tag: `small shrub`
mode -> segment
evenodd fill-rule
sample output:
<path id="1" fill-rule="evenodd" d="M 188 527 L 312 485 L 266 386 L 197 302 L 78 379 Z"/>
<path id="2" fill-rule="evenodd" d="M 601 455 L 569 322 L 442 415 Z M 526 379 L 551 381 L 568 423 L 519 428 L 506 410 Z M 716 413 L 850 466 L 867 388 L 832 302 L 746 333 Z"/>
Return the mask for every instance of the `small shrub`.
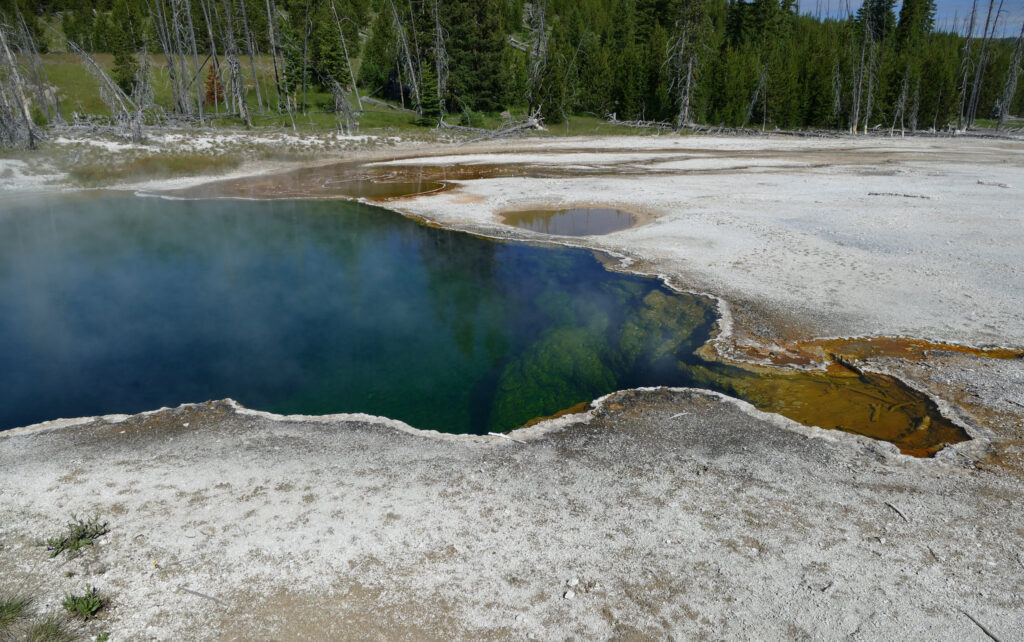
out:
<path id="1" fill-rule="evenodd" d="M 110 632 L 104 632 L 97 635 L 94 642 L 108 642 L 110 637 Z"/>
<path id="2" fill-rule="evenodd" d="M 66 594 L 62 606 L 66 610 L 74 616 L 78 617 L 84 620 L 88 620 L 95 616 L 98 611 L 102 609 L 103 605 L 102 599 L 98 596 L 98 592 L 96 588 L 86 585 L 86 594 L 82 595 Z"/>
<path id="3" fill-rule="evenodd" d="M 107 533 L 107 522 L 100 522 L 97 517 L 87 520 L 79 519 L 72 515 L 72 521 L 68 523 L 67 530 L 64 534 L 47 540 L 46 547 L 51 553 L 51 557 L 55 557 L 64 551 L 76 551 L 87 545 L 92 545 L 95 539 Z"/>
<path id="4" fill-rule="evenodd" d="M 462 126 L 481 128 L 486 128 L 486 118 L 484 114 L 479 112 L 475 112 L 466 108 L 461 115 L 459 121 Z"/>
<path id="5" fill-rule="evenodd" d="M 33 623 L 29 626 L 25 634 L 24 640 L 27 642 L 74 642 L 77 637 L 74 632 L 70 628 L 64 618 L 55 614 L 51 614 L 43 619 Z"/>
<path id="6" fill-rule="evenodd" d="M 37 126 L 41 128 L 45 128 L 49 124 L 46 115 L 37 107 L 31 107 L 31 115 L 33 123 Z"/>

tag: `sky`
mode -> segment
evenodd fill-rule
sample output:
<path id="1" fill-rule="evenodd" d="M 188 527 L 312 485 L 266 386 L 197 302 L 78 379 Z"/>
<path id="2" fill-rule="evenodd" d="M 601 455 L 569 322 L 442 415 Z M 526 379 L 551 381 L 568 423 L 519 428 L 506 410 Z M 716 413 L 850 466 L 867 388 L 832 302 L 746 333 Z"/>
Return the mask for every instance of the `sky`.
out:
<path id="1" fill-rule="evenodd" d="M 937 0 L 936 28 L 943 31 L 957 30 L 962 31 L 966 29 L 965 21 L 969 18 L 973 0 Z M 855 11 L 862 4 L 862 0 L 800 0 L 801 13 L 842 16 Z M 1003 0 L 1003 13 L 999 21 L 998 36 L 1014 37 L 1019 34 L 1024 15 L 1024 0 Z M 976 33 L 980 34 L 984 26 L 989 0 L 978 0 L 978 11 Z M 902 3 L 898 1 L 896 7 L 897 16 Z M 995 5 L 997 9 L 1001 0 L 995 0 Z"/>

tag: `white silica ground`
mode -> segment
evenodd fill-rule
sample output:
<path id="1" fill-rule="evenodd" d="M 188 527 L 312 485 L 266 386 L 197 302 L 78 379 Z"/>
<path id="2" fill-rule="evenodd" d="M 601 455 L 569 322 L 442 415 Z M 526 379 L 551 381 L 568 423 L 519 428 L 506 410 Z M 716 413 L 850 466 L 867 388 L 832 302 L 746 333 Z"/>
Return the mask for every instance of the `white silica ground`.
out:
<path id="1" fill-rule="evenodd" d="M 982 345 L 1024 346 L 1024 195 L 1024 142 L 957 138 L 846 138 L 827 141 L 773 137 L 730 139 L 686 137 L 647 137 L 630 139 L 585 139 L 522 143 L 510 157 L 500 153 L 404 159 L 400 163 L 499 162 L 573 163 L 567 148 L 580 151 L 575 162 L 608 169 L 608 174 L 554 178 L 501 178 L 461 181 L 458 188 L 438 195 L 389 203 L 391 207 L 448 225 L 511 234 L 500 225 L 500 212 L 509 209 L 564 208 L 579 202 L 640 209 L 656 215 L 650 224 L 585 241 L 588 246 L 611 249 L 645 261 L 649 269 L 680 278 L 685 286 L 770 310 L 778 325 L 798 324 L 804 336 L 903 335 Z"/>
<path id="2" fill-rule="evenodd" d="M 84 635 L 110 631 L 112 640 L 387 639 L 880 639 L 947 640 L 1024 639 L 1024 363 L 937 352 L 916 363 L 888 357 L 863 365 L 895 374 L 933 395 L 977 437 L 925 461 L 900 455 L 887 443 L 802 426 L 713 393 L 657 389 L 614 394 L 585 416 L 564 418 L 502 437 L 439 436 L 370 417 L 280 418 L 221 402 L 128 417 L 64 422 L 0 434 L 0 586 L 30 592 L 40 613 L 58 611 L 63 594 L 94 584 L 109 603 L 100 619 L 81 628 Z M 500 224 L 501 210 L 602 204 L 644 213 L 645 225 L 599 237 L 554 240 L 613 251 L 644 271 L 664 274 L 677 286 L 718 296 L 737 311 L 734 337 L 902 335 L 982 345 L 1024 346 L 1024 143 L 1004 140 L 656 137 L 529 140 L 460 147 L 395 149 L 410 164 L 538 162 L 609 170 L 595 175 L 545 179 L 507 178 L 465 181 L 449 192 L 388 202 L 392 208 L 460 229 L 509 238 L 552 240 Z M 72 514 L 102 516 L 111 531 L 77 556 L 51 558 L 35 542 L 58 531 Z"/>

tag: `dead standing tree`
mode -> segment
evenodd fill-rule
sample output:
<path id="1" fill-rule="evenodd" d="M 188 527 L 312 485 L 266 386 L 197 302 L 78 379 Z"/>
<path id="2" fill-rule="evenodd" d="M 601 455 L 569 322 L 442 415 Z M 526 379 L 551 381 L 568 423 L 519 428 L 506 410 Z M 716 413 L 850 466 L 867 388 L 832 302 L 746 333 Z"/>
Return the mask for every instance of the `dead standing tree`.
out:
<path id="1" fill-rule="evenodd" d="M 177 32 L 172 25 L 167 13 L 168 9 L 163 0 L 147 0 L 147 7 L 153 19 L 154 29 L 165 57 L 172 100 L 172 112 L 179 117 L 188 117 L 191 112 L 191 100 L 188 96 L 185 56 L 175 36 Z"/>
<path id="2" fill-rule="evenodd" d="M 239 116 L 245 123 L 247 127 L 252 127 L 252 122 L 246 99 L 246 93 L 242 76 L 237 47 L 234 34 L 231 5 L 229 0 L 224 0 L 224 5 L 226 21 L 224 36 L 226 50 L 225 54 L 229 73 L 229 89 L 232 101 Z"/>
<path id="3" fill-rule="evenodd" d="M 67 40 L 68 48 L 79 56 L 85 65 L 87 70 L 99 84 L 101 98 L 111 112 L 115 127 L 115 134 L 128 137 L 135 143 L 142 142 L 143 112 L 139 107 L 98 64 L 94 59 L 79 46 L 71 40 Z"/>
<path id="4" fill-rule="evenodd" d="M 26 146 L 30 149 L 35 148 L 37 142 L 42 135 L 32 118 L 30 104 L 26 95 L 25 79 L 19 68 L 19 64 L 12 49 L 9 27 L 0 22 L 0 59 L 3 63 L 0 67 L 0 140 L 5 146 L 14 147 Z"/>
<path id="5" fill-rule="evenodd" d="M 1024 45 L 1024 23 L 1022 23 L 1021 31 L 1017 39 L 1015 49 L 1011 62 L 1007 70 L 1007 75 L 1004 84 L 1001 98 L 997 105 L 997 123 L 996 130 L 1001 129 L 1006 118 L 1009 114 L 1009 108 L 1017 91 L 1018 81 L 1022 71 L 1021 63 L 1022 61 L 1022 45 Z"/>
<path id="6" fill-rule="evenodd" d="M 699 55 L 703 32 L 706 28 L 708 18 L 701 1 L 687 2 L 674 22 L 675 35 L 667 46 L 665 63 L 670 69 L 669 91 L 673 96 L 678 108 L 675 124 L 676 131 L 693 123 L 692 106 L 694 91 L 700 63 Z"/>
<path id="7" fill-rule="evenodd" d="M 251 72 L 259 111 L 262 115 L 264 109 L 261 90 L 255 64 L 256 51 L 257 47 L 250 30 L 246 6 L 246 0 L 239 0 L 239 5 L 241 10 L 242 26 L 244 32 L 247 51 L 250 62 Z"/>
<path id="8" fill-rule="evenodd" d="M 395 31 L 398 37 L 403 61 L 406 73 L 406 79 L 409 83 L 412 90 L 412 100 L 419 113 L 421 103 L 416 68 L 406 35 L 404 26 L 393 0 L 388 0 L 392 13 Z"/>
<path id="9" fill-rule="evenodd" d="M 334 0 L 330 0 L 331 10 L 336 22 L 343 51 L 348 69 L 351 82 L 351 86 L 354 92 L 358 106 L 360 111 L 362 111 L 362 101 L 357 88 L 356 79 L 349 55 L 344 31 L 341 20 L 335 6 Z"/>
<path id="10" fill-rule="evenodd" d="M 960 96 L 960 107 L 957 122 L 957 130 L 962 131 L 964 127 L 964 122 L 967 117 L 969 96 L 968 91 L 969 80 L 972 62 L 972 55 L 973 35 L 975 27 L 977 12 L 977 0 L 974 0 L 972 4 L 972 10 L 970 14 L 965 40 L 962 50 L 960 75 L 961 81 L 959 90 Z"/>
<path id="11" fill-rule="evenodd" d="M 437 81 L 437 96 L 441 106 L 442 118 L 445 108 L 443 98 L 446 92 L 447 83 L 449 71 L 449 61 L 445 44 L 446 40 L 446 34 L 442 27 L 439 14 L 439 0 L 433 0 L 432 11 L 432 16 L 434 20 L 434 43 L 435 65 L 435 73 Z"/>
<path id="12" fill-rule="evenodd" d="M 526 89 L 526 98 L 532 112 L 540 106 L 538 103 L 541 96 L 541 87 L 547 63 L 547 56 L 548 36 L 546 26 L 546 0 L 537 0 L 532 4 L 527 6 L 525 10 L 527 21 L 531 34 L 531 42 Z"/>
<path id="13" fill-rule="evenodd" d="M 354 134 L 358 129 L 359 123 L 352 109 L 351 104 L 345 91 L 337 81 L 332 79 L 331 84 L 335 115 L 338 122 L 338 127 L 339 131 L 346 135 Z"/>
<path id="14" fill-rule="evenodd" d="M 202 11 L 206 26 L 209 45 L 209 56 L 212 60 L 212 72 L 218 82 L 222 76 L 220 62 L 217 51 L 213 28 L 214 24 L 213 13 L 205 0 L 199 0 L 199 4 Z M 218 92 L 215 91 L 213 96 L 215 113 L 218 109 Z M 227 106 L 227 92 L 221 92 L 225 103 L 225 110 L 228 111 Z"/>
<path id="15" fill-rule="evenodd" d="M 1003 0 L 1000 1 L 994 17 L 992 15 L 994 0 L 990 0 L 983 38 L 978 60 L 975 67 L 975 74 L 968 106 L 967 128 L 973 127 L 976 117 L 977 109 L 980 98 L 984 73 L 987 62 L 988 46 L 998 27 L 999 20 L 1002 13 Z"/>
<path id="16" fill-rule="evenodd" d="M 31 31 L 22 14 L 18 11 L 16 15 L 18 24 L 20 59 L 25 68 L 25 76 L 32 91 L 34 105 L 49 125 L 63 125 L 64 121 L 60 111 L 60 103 L 56 93 L 56 89 L 50 85 L 42 64 L 37 45 Z"/>

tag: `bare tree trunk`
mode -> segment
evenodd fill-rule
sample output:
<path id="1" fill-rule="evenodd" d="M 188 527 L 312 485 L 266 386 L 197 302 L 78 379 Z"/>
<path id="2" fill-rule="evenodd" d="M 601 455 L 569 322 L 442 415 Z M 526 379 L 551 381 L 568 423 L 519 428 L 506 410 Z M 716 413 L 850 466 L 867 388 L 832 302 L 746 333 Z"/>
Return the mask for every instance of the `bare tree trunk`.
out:
<path id="1" fill-rule="evenodd" d="M 216 81 L 214 85 L 214 105 L 215 113 L 219 113 L 219 103 L 216 88 L 217 90 L 221 76 L 220 62 L 218 57 L 213 29 L 213 16 L 207 4 L 206 0 L 199 0 L 200 7 L 205 18 L 209 43 L 210 51 L 212 58 L 212 69 Z"/>
<path id="2" fill-rule="evenodd" d="M 989 12 L 986 21 L 984 36 L 978 62 L 975 69 L 975 78 L 973 83 L 969 108 L 968 127 L 973 127 L 976 116 L 978 101 L 980 100 L 981 86 L 987 59 L 988 45 L 994 35 L 997 28 L 1000 16 L 1002 12 L 1003 0 L 1001 0 L 994 19 L 991 26 L 991 31 L 989 31 L 989 19 L 991 16 L 994 0 L 990 0 Z"/>
<path id="3" fill-rule="evenodd" d="M 406 69 L 407 79 L 410 84 L 412 90 L 412 94 L 411 98 L 418 113 L 421 111 L 418 82 L 415 67 L 412 56 L 406 36 L 404 27 L 393 0 L 388 0 L 392 11 L 395 28 L 400 40 L 400 44 Z"/>
<path id="4" fill-rule="evenodd" d="M 305 114 L 307 107 L 307 95 L 308 75 L 307 71 L 309 64 L 309 39 L 311 28 L 311 24 L 309 11 L 310 7 L 310 0 L 306 0 L 304 7 L 303 31 L 302 70 L 302 113 Z"/>
<path id="5" fill-rule="evenodd" d="M 282 98 L 282 88 L 278 60 L 278 52 L 277 40 L 275 36 L 276 14 L 276 10 L 272 10 L 272 0 L 266 0 L 267 15 L 268 21 L 269 41 L 273 63 L 276 92 L 278 101 L 278 110 L 284 104 L 287 111 L 288 108 L 287 104 Z"/>
<path id="6" fill-rule="evenodd" d="M 838 125 L 842 107 L 842 80 L 838 61 L 836 61 L 833 67 L 832 89 L 833 95 L 833 104 L 832 117 L 837 125 Z"/>
<path id="7" fill-rule="evenodd" d="M 541 81 L 547 64 L 548 35 L 546 28 L 546 0 L 538 0 L 531 5 L 529 16 L 529 24 L 531 32 L 531 43 L 527 83 L 527 99 L 531 112 L 542 105 L 538 105 Z"/>
<path id="8" fill-rule="evenodd" d="M 863 93 L 863 87 L 869 44 L 871 37 L 869 14 L 863 26 L 863 30 L 859 60 L 854 56 L 853 83 L 851 101 L 850 133 L 855 134 L 858 129 Z"/>
<path id="9" fill-rule="evenodd" d="M 67 40 L 68 47 L 76 53 L 86 65 L 86 70 L 100 83 L 100 96 L 110 110 L 122 133 L 128 135 L 134 143 L 142 142 L 142 112 L 134 102 L 110 77 L 94 59 L 73 41 Z"/>
<path id="10" fill-rule="evenodd" d="M 1022 28 L 1017 40 L 1013 57 L 1007 71 L 1007 75 L 1003 89 L 1002 97 L 998 105 L 997 124 L 996 129 L 999 130 L 1002 126 L 1009 112 L 1010 105 L 1017 91 L 1018 79 L 1021 73 L 1022 44 L 1024 46 L 1024 23 L 1022 23 Z"/>
<path id="11" fill-rule="evenodd" d="M 6 32 L 2 25 L 0 25 L 0 52 L 3 56 L 4 63 L 8 68 L 8 73 L 10 77 L 10 91 L 12 98 L 10 107 L 22 120 L 26 135 L 29 149 L 35 149 L 37 136 L 36 128 L 31 116 L 29 104 L 24 91 L 24 81 L 18 70 L 17 61 L 10 48 Z"/>
<path id="12" fill-rule="evenodd" d="M 742 127 L 746 128 L 753 114 L 753 110 L 756 105 L 758 100 L 765 89 L 766 81 L 766 71 L 763 66 L 759 77 L 759 81 L 748 107 L 743 123 Z"/>
<path id="13" fill-rule="evenodd" d="M 916 81 L 910 114 L 910 130 L 913 132 L 917 132 L 920 103 L 920 99 L 921 79 L 919 74 Z"/>
<path id="14" fill-rule="evenodd" d="M 437 80 L 437 94 L 443 116 L 445 109 L 443 97 L 446 91 L 447 80 L 449 71 L 447 51 L 446 50 L 444 32 L 442 28 L 439 16 L 439 0 L 434 0 L 432 9 L 435 26 L 434 30 L 435 40 L 434 46 L 435 52 L 435 72 Z"/>
<path id="15" fill-rule="evenodd" d="M 243 28 L 245 35 L 246 44 L 254 87 L 256 94 L 257 104 L 260 114 L 264 114 L 264 109 L 259 81 L 255 65 L 255 44 L 250 29 L 247 17 L 246 0 L 239 0 L 240 5 Z"/>
<path id="16" fill-rule="evenodd" d="M 400 99 L 400 103 L 403 109 L 405 108 L 404 91 L 403 85 L 400 64 L 396 59 L 396 69 L 399 89 Z"/>
<path id="17" fill-rule="evenodd" d="M 183 85 L 180 81 L 176 58 L 178 51 L 170 34 L 163 5 L 163 0 L 146 0 L 148 10 L 153 19 L 155 31 L 165 57 L 168 73 L 169 83 L 172 96 L 172 106 L 175 113 L 183 115 L 187 113 L 187 105 L 182 90 Z"/>
<path id="18" fill-rule="evenodd" d="M 671 64 L 672 76 L 669 89 L 675 96 L 678 108 L 674 129 L 678 130 L 692 123 L 691 107 L 697 60 L 690 25 L 679 20 L 676 24 L 679 34 L 667 51 L 669 58 L 666 62 Z"/>
<path id="19" fill-rule="evenodd" d="M 245 88 L 242 78 L 236 43 L 234 35 L 231 11 L 230 0 L 224 0 L 224 6 L 226 14 L 226 26 L 225 37 L 226 55 L 229 68 L 229 78 L 231 90 L 236 107 L 240 116 L 248 128 L 252 128 L 252 122 L 247 103 Z"/>
<path id="20" fill-rule="evenodd" d="M 339 124 L 339 130 L 346 135 L 350 135 L 358 130 L 358 123 L 348 98 L 345 94 L 344 90 L 336 80 L 332 80 L 331 88 L 334 102 L 335 114 Z"/>
<path id="21" fill-rule="evenodd" d="M 901 85 L 901 90 L 897 100 L 893 114 L 893 119 L 890 128 L 890 137 L 894 134 L 897 119 L 900 123 L 901 135 L 905 132 L 904 122 L 909 90 L 909 79 L 910 69 L 908 63 L 904 73 Z"/>
<path id="22" fill-rule="evenodd" d="M 970 73 L 971 63 L 971 53 L 973 41 L 973 33 L 976 21 L 977 5 L 977 0 L 973 0 L 972 7 L 965 42 L 963 47 L 962 68 L 962 77 L 960 89 L 960 108 L 957 123 L 957 130 L 962 130 L 964 126 L 964 121 L 967 116 L 968 104 L 968 81 Z"/>
<path id="23" fill-rule="evenodd" d="M 331 9 L 336 21 L 347 65 L 349 70 L 352 87 L 356 97 L 359 110 L 362 111 L 362 102 L 358 90 L 356 80 L 350 58 L 348 52 L 347 45 L 341 21 L 335 8 L 334 0 L 330 0 Z"/>
<path id="24" fill-rule="evenodd" d="M 179 4 L 183 2 L 184 11 L 188 21 L 182 26 L 187 26 L 188 43 L 190 42 L 194 65 L 194 74 L 192 82 L 196 87 L 196 93 L 198 108 L 198 118 L 201 123 L 203 120 L 203 108 L 204 98 L 202 88 L 202 84 L 199 78 L 202 68 L 199 62 L 194 26 L 191 13 L 191 6 L 189 0 L 176 0 Z M 178 22 L 177 17 L 174 22 Z"/>
<path id="25" fill-rule="evenodd" d="M 878 64 L 877 59 L 877 47 L 873 41 L 869 50 L 867 70 L 868 81 L 863 128 L 865 135 L 868 131 L 873 105 L 873 101 L 875 92 L 876 68 Z"/>

